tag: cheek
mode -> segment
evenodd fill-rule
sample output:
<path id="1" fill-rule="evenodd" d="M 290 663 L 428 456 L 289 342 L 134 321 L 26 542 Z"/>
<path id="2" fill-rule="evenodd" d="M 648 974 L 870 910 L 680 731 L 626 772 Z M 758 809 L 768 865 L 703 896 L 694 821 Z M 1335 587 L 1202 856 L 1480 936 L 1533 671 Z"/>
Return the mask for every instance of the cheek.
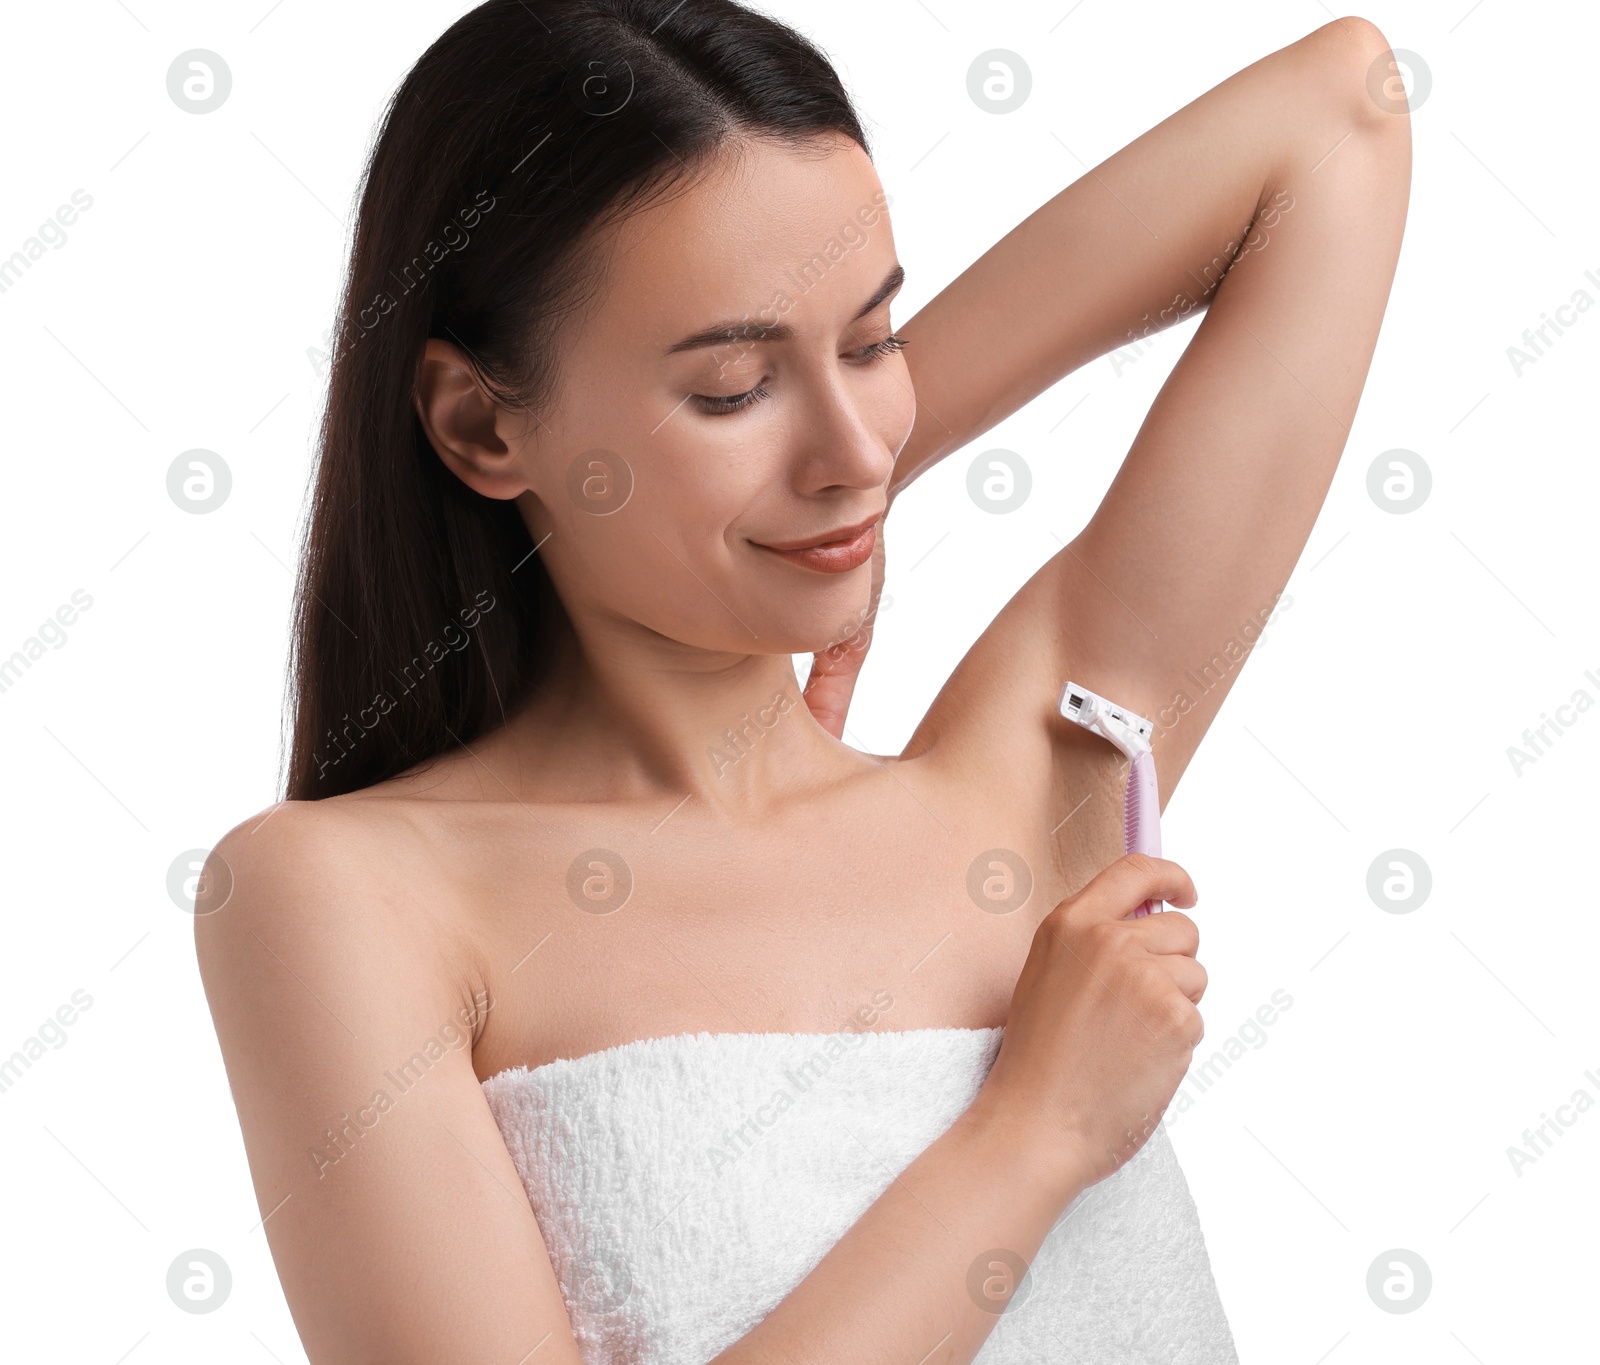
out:
<path id="1" fill-rule="evenodd" d="M 626 504 L 613 514 L 597 518 L 579 517 L 573 533 L 583 539 L 582 553 L 611 582 L 634 580 L 629 591 L 649 600 L 668 587 L 678 594 L 693 588 L 697 577 L 708 583 L 727 573 L 737 547 L 729 539 L 729 527 L 739 522 L 771 475 L 755 453 L 761 444 L 753 440 L 746 446 L 685 425 L 674 432 L 675 417 L 653 436 L 628 449 L 625 478 L 632 481 Z"/>
<path id="2" fill-rule="evenodd" d="M 660 536 L 659 542 L 652 537 L 652 547 L 664 554 L 662 541 L 689 562 L 715 568 L 722 553 L 724 531 L 750 503 L 746 472 L 739 462 L 710 450 L 696 449 L 683 459 L 659 457 L 652 459 L 641 475 L 636 524 L 644 534 Z"/>

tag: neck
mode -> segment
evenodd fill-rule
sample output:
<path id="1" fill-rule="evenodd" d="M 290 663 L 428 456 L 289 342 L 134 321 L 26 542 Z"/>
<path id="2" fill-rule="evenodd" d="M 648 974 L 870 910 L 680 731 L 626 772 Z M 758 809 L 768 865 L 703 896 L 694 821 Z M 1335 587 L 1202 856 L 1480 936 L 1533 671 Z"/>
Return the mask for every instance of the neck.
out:
<path id="1" fill-rule="evenodd" d="M 790 656 L 725 653 L 685 646 L 625 620 L 587 618 L 577 625 L 565 616 L 551 639 L 555 653 L 548 673 L 495 740 L 515 773 L 555 777 L 563 800 L 680 802 L 687 795 L 725 816 L 757 816 L 784 800 L 814 790 L 871 762 L 824 731 L 806 707 Z M 536 792 L 550 789 L 536 778 Z M 505 779 L 514 792 L 520 783 Z"/>

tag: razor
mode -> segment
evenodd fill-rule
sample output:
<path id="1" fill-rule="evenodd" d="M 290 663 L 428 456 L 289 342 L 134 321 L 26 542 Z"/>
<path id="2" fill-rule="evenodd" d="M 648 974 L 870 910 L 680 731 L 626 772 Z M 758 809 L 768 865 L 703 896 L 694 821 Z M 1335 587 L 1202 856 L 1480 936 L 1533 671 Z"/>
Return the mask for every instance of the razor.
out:
<path id="1" fill-rule="evenodd" d="M 1150 721 L 1070 680 L 1062 687 L 1057 708 L 1062 716 L 1112 743 L 1130 761 L 1124 805 L 1124 832 L 1125 852 L 1161 856 L 1158 789 L 1151 742 L 1154 727 Z M 1146 900 L 1133 913 L 1133 918 L 1164 910 L 1160 900 Z"/>

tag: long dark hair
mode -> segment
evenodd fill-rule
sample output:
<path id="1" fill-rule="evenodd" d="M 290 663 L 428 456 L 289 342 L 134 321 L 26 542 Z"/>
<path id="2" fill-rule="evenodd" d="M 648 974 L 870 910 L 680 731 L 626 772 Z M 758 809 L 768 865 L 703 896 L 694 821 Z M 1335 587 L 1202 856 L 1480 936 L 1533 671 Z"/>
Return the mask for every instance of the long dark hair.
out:
<path id="1" fill-rule="evenodd" d="M 585 249 L 598 227 L 683 180 L 732 136 L 751 135 L 797 143 L 832 132 L 869 147 L 849 98 L 824 54 L 792 28 L 726 0 L 489 0 L 455 22 L 422 56 L 390 99 L 366 167 L 341 306 L 294 608 L 291 657 L 292 731 L 285 797 L 310 800 L 363 788 L 490 730 L 542 675 L 563 610 L 513 502 L 486 498 L 465 487 L 432 451 L 414 407 L 415 380 L 427 337 L 459 344 L 496 398 L 537 414 L 557 376 L 556 327 L 588 298 L 597 270 Z"/>

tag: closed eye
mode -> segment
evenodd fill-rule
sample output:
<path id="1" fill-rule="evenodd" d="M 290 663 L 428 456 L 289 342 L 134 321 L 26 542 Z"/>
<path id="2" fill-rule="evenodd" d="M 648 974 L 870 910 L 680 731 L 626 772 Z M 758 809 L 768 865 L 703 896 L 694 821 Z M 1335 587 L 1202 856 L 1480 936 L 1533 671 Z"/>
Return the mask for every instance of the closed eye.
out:
<path id="1" fill-rule="evenodd" d="M 740 394 L 727 396 L 697 395 L 692 396 L 702 412 L 708 415 L 725 415 L 740 411 L 771 396 L 764 379 L 750 390 Z M 856 363 L 872 363 L 902 349 L 908 341 L 896 335 L 891 335 L 851 353 Z"/>
<path id="2" fill-rule="evenodd" d="M 897 335 L 889 335 L 881 340 L 863 348 L 854 354 L 864 360 L 874 360 L 900 350 L 907 344 L 907 340 Z"/>

